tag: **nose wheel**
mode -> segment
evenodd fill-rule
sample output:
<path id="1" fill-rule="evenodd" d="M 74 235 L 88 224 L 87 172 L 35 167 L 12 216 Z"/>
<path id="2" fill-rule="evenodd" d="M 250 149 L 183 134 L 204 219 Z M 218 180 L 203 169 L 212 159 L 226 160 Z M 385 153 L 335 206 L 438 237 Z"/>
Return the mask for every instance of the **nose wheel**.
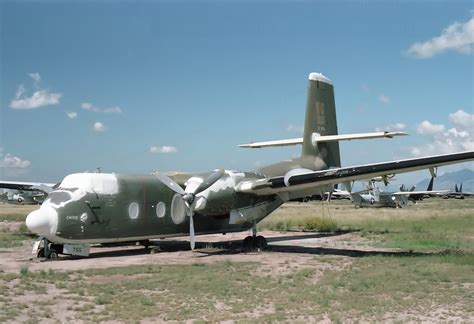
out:
<path id="1" fill-rule="evenodd" d="M 59 244 L 54 244 L 50 243 L 47 239 L 43 238 L 40 242 L 40 247 L 42 244 L 42 247 L 38 248 L 37 253 L 37 259 L 53 260 L 58 259 L 58 254 L 62 252 L 63 246 Z"/>

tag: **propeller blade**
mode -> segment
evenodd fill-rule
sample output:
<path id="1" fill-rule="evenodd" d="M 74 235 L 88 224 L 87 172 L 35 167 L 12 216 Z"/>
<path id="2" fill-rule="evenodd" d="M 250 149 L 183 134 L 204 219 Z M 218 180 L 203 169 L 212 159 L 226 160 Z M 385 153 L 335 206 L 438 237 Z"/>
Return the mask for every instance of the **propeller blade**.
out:
<path id="1" fill-rule="evenodd" d="M 194 213 L 191 207 L 190 212 L 190 226 L 189 230 L 190 234 L 190 242 L 191 250 L 194 250 L 195 246 L 195 233 L 194 229 L 193 216 Z"/>
<path id="2" fill-rule="evenodd" d="M 222 177 L 225 172 L 223 169 L 218 169 L 220 170 L 215 171 L 208 176 L 192 193 L 194 195 L 207 189 L 211 186 Z"/>
<path id="3" fill-rule="evenodd" d="M 159 180 L 170 189 L 175 192 L 181 195 L 185 195 L 185 191 L 174 181 L 167 176 L 161 173 L 159 173 L 156 175 Z"/>

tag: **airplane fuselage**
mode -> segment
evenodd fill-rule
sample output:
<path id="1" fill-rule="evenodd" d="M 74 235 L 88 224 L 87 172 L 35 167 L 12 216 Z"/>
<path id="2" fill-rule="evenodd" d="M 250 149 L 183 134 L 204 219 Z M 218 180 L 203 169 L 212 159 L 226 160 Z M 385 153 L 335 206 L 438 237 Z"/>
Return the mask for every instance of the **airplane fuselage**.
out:
<path id="1" fill-rule="evenodd" d="M 177 194 L 160 182 L 155 175 L 133 176 L 124 176 L 112 174 L 74 174 L 65 178 L 59 188 L 50 193 L 41 208 L 29 215 L 26 222 L 30 229 L 54 243 L 101 243 L 127 241 L 134 241 L 175 236 L 189 235 L 189 217 Z M 204 201 L 194 215 L 194 225 L 196 234 L 233 232 L 247 230 L 282 204 L 278 198 L 253 196 L 235 192 L 235 185 L 242 180 L 255 179 L 258 174 L 230 171 L 226 171 L 223 177 L 209 188 L 195 197 Z"/>
<path id="2" fill-rule="evenodd" d="M 404 197 L 397 197 L 392 194 L 381 192 L 375 195 L 371 193 L 363 194 L 353 194 L 352 199 L 355 205 L 361 207 L 371 207 L 375 208 L 388 207 L 395 208 L 403 206 L 401 205 L 406 205 L 407 201 Z"/>

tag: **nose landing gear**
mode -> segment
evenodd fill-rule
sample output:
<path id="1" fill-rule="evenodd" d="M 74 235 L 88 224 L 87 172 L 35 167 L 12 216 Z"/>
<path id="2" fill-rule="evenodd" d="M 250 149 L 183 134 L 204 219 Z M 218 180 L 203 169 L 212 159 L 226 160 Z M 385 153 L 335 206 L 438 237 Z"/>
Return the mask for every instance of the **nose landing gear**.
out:
<path id="1" fill-rule="evenodd" d="M 59 244 L 54 244 L 50 242 L 45 238 L 40 238 L 34 243 L 33 253 L 36 253 L 37 259 L 53 260 L 57 259 L 59 254 L 63 252 L 63 245 Z"/>

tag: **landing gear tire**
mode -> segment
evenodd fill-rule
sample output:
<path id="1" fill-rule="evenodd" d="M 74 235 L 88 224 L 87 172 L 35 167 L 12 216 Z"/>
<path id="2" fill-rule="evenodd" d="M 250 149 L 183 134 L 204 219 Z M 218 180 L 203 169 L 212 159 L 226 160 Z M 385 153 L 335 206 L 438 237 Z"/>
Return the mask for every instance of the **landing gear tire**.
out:
<path id="1" fill-rule="evenodd" d="M 260 235 L 254 238 L 254 245 L 257 250 L 257 251 L 261 251 L 266 249 L 268 245 L 267 242 L 267 240 L 262 236 Z"/>
<path id="2" fill-rule="evenodd" d="M 252 236 L 248 236 L 244 239 L 243 244 L 243 250 L 246 252 L 251 252 L 253 249 L 253 238 Z"/>
<path id="3" fill-rule="evenodd" d="M 40 248 L 37 253 L 37 258 L 49 260 L 54 260 L 58 259 L 58 255 L 57 251 L 53 249 L 49 249 L 48 255 L 45 255 L 45 250 L 44 248 Z"/>
<path id="4" fill-rule="evenodd" d="M 248 236 L 244 239 L 243 244 L 243 251 L 246 252 L 256 252 L 261 251 L 266 249 L 268 245 L 266 239 L 262 236 L 258 235 L 260 236 Z"/>
<path id="5" fill-rule="evenodd" d="M 58 259 L 58 254 L 55 250 L 51 249 L 50 248 L 49 255 L 47 257 L 48 260 L 54 260 Z"/>
<path id="6" fill-rule="evenodd" d="M 44 248 L 40 248 L 39 250 L 38 248 L 37 257 L 38 258 L 45 258 L 45 252 Z"/>

